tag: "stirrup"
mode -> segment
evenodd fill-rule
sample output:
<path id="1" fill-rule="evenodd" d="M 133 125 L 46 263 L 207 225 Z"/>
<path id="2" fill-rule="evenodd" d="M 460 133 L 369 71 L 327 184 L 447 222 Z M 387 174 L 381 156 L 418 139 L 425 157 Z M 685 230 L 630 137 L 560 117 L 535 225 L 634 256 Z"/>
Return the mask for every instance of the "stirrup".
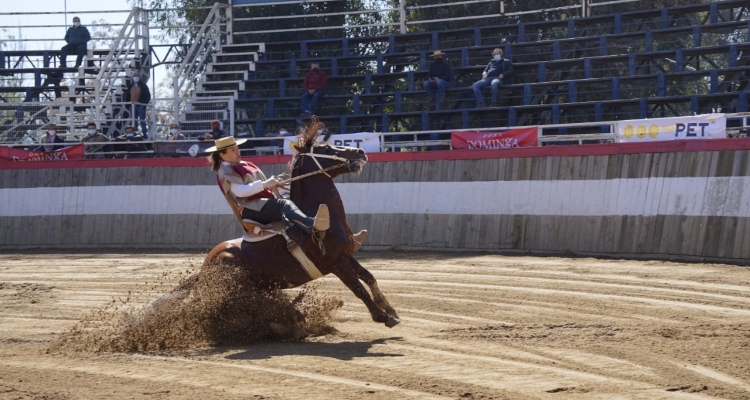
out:
<path id="1" fill-rule="evenodd" d="M 328 208 L 326 204 L 321 204 L 314 218 L 313 229 L 317 231 L 327 231 L 330 227 L 330 217 Z"/>

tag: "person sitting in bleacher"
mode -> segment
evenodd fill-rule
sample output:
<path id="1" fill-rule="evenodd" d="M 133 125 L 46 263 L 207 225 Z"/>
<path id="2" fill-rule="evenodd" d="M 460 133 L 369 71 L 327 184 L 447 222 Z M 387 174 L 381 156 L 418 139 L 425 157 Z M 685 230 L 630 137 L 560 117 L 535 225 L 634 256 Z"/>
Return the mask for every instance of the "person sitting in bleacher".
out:
<path id="1" fill-rule="evenodd" d="M 169 133 L 167 135 L 167 140 L 186 140 L 186 139 L 185 135 L 180 132 L 180 130 L 179 126 L 176 122 L 172 122 L 170 125 Z"/>
<path id="2" fill-rule="evenodd" d="M 61 68 L 67 68 L 66 62 L 68 53 L 75 53 L 77 56 L 74 68 L 79 68 L 87 49 L 87 45 L 91 38 L 90 34 L 87 28 L 81 25 L 79 17 L 73 17 L 73 26 L 68 29 L 64 38 L 67 44 L 61 48 Z"/>
<path id="3" fill-rule="evenodd" d="M 42 140 L 42 144 L 34 149 L 32 150 L 36 151 L 51 152 L 63 148 L 60 146 L 55 146 L 55 144 L 63 143 L 67 142 L 63 138 L 57 135 L 57 129 L 56 124 L 50 123 L 47 127 L 47 131 L 45 135 Z"/>
<path id="4" fill-rule="evenodd" d="M 474 83 L 472 87 L 477 100 L 477 107 L 485 107 L 484 96 L 481 89 L 487 86 L 491 86 L 491 107 L 496 107 L 498 94 L 499 86 L 510 84 L 513 74 L 513 68 L 512 63 L 508 60 L 503 58 L 503 51 L 499 48 L 495 48 L 492 52 L 493 57 L 484 70 L 482 74 L 482 79 Z"/>
<path id="5" fill-rule="evenodd" d="M 120 152 L 127 152 L 130 154 L 120 154 L 118 158 L 145 158 L 144 152 L 148 150 L 147 149 L 143 142 L 145 137 L 136 133 L 135 128 L 131 125 L 127 125 L 124 130 L 124 135 L 119 136 L 113 141 L 121 144 L 112 146 L 114 150 Z"/>
<path id="6" fill-rule="evenodd" d="M 322 136 L 323 138 L 323 142 L 327 142 L 330 138 L 333 133 L 329 130 L 327 128 L 324 122 L 320 121 L 318 121 L 316 127 L 316 132 L 319 137 Z"/>
<path id="7" fill-rule="evenodd" d="M 280 127 L 278 133 L 272 132 L 266 134 L 265 136 L 268 137 L 273 137 L 288 136 L 292 136 L 292 134 L 284 127 Z"/>
<path id="8" fill-rule="evenodd" d="M 229 136 L 225 130 L 221 129 L 221 124 L 219 120 L 213 120 L 210 125 L 212 130 L 205 134 L 198 137 L 197 139 L 202 141 L 205 140 L 215 140 L 220 138 Z"/>
<path id="9" fill-rule="evenodd" d="M 445 99 L 446 89 L 449 88 L 451 79 L 451 67 L 443 59 L 441 50 L 435 50 L 431 56 L 434 60 L 430 66 L 429 70 L 428 79 L 424 81 L 423 86 L 427 93 L 435 102 L 435 110 L 442 110 L 445 103 Z"/>
<path id="10" fill-rule="evenodd" d="M 316 106 L 320 98 L 324 96 L 327 85 L 327 75 L 321 70 L 318 62 L 313 62 L 311 65 L 311 70 L 306 73 L 303 83 L 303 86 L 305 91 L 302 96 L 302 107 L 303 115 L 309 115 L 314 114 Z"/>
<path id="11" fill-rule="evenodd" d="M 111 145 L 105 143 L 109 142 L 109 140 L 105 135 L 99 132 L 95 122 L 87 122 L 87 135 L 81 139 L 81 143 L 101 143 L 103 144 L 89 145 L 85 145 L 85 158 L 90 159 L 101 159 L 105 158 L 105 153 L 111 152 Z"/>

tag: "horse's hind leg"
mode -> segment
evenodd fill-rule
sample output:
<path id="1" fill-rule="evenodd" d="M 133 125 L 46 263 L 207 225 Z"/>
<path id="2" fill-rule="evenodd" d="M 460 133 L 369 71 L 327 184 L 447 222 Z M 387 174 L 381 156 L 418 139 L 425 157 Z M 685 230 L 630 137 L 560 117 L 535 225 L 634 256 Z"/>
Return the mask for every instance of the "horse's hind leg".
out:
<path id="1" fill-rule="evenodd" d="M 350 258 L 341 258 L 337 264 L 333 272 L 367 307 L 372 317 L 373 321 L 383 323 L 390 328 L 401 322 L 395 317 L 388 314 L 375 303 L 372 298 L 363 285 L 359 281 L 358 275 L 355 271 L 355 267 Z"/>
<path id="2" fill-rule="evenodd" d="M 372 292 L 373 299 L 380 308 L 384 310 L 387 314 L 395 318 L 399 318 L 397 313 L 393 307 L 389 303 L 379 288 L 377 281 L 374 276 L 359 263 L 354 257 L 350 256 L 350 261 L 359 279 L 360 279 L 366 283 Z"/>

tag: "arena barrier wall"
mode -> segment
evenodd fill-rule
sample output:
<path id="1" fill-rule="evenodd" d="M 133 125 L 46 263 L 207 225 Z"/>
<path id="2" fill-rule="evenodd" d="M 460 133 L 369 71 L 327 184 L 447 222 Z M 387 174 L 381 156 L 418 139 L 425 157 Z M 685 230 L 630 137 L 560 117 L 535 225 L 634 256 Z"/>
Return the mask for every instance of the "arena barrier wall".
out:
<path id="1" fill-rule="evenodd" d="M 363 173 L 336 178 L 353 229 L 369 229 L 366 248 L 439 249 L 509 251 L 720 261 L 747 264 L 750 257 L 750 139 L 720 139 L 652 143 L 546 147 L 504 150 L 465 150 L 371 154 Z M 9 251 L 30 248 L 177 248 L 208 249 L 221 241 L 240 236 L 240 230 L 218 190 L 215 179 L 204 159 L 93 160 L 66 162 L 3 163 L 0 167 L 0 250 Z M 287 171 L 288 156 L 251 157 L 269 176 Z"/>

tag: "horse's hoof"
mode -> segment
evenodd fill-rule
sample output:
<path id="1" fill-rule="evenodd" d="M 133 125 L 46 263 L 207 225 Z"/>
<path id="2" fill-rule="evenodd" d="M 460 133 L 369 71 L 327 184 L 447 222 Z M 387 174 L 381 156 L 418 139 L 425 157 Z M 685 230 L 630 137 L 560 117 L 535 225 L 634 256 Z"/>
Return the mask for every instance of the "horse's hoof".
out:
<path id="1" fill-rule="evenodd" d="M 391 328 L 395 326 L 401 322 L 399 319 L 393 317 L 389 317 L 385 324 L 388 328 Z"/>

